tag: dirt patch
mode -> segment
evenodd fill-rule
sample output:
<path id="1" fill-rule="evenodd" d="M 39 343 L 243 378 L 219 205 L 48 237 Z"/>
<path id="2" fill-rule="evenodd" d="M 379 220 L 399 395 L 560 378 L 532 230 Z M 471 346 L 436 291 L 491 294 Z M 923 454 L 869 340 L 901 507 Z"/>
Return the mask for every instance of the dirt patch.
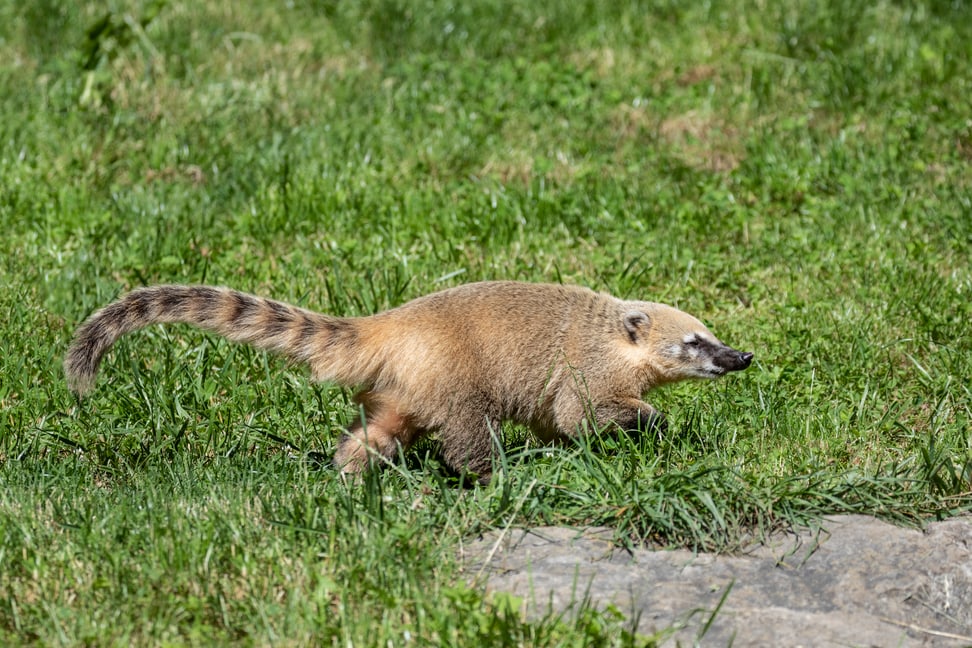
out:
<path id="1" fill-rule="evenodd" d="M 692 110 L 685 113 L 667 118 L 660 123 L 659 130 L 660 138 L 678 151 L 680 156 L 686 164 L 695 168 L 724 173 L 732 171 L 738 167 L 742 159 L 741 147 L 735 130 L 712 114 Z"/>
<path id="2" fill-rule="evenodd" d="M 929 524 L 925 531 L 901 528 L 863 515 L 825 518 L 820 529 L 780 535 L 734 556 L 640 549 L 629 553 L 611 543 L 611 530 L 552 527 L 492 533 L 464 547 L 462 558 L 471 581 L 484 577 L 488 590 L 511 592 L 525 599 L 527 614 L 544 614 L 550 609 L 567 610 L 587 595 L 596 606 L 612 605 L 636 621 L 639 633 L 649 635 L 672 628 L 664 644 L 759 646 L 773 645 L 972 646 L 972 518 L 959 518 Z M 702 629 L 718 607 L 718 613 L 703 635 Z"/>

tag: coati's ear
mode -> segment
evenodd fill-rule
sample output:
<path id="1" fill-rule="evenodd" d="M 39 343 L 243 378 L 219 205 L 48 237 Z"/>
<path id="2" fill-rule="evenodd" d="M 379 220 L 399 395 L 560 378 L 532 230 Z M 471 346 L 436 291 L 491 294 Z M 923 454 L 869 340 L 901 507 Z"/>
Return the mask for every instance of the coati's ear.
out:
<path id="1" fill-rule="evenodd" d="M 631 310 L 626 312 L 623 318 L 624 326 L 630 337 L 634 343 L 638 338 L 646 333 L 650 326 L 650 318 L 643 311 L 637 310 Z"/>

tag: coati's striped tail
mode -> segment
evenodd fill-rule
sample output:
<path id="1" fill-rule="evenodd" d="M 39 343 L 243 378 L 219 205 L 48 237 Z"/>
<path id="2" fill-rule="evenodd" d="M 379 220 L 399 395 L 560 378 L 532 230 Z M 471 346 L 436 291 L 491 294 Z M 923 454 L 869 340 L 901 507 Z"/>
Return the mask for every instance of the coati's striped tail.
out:
<path id="1" fill-rule="evenodd" d="M 278 353 L 298 362 L 321 361 L 321 353 L 328 352 L 343 355 L 333 347 L 353 342 L 357 334 L 353 320 L 331 317 L 279 302 L 224 288 L 204 286 L 162 285 L 137 289 L 92 315 L 78 330 L 66 357 L 64 368 L 70 388 L 81 396 L 92 388 L 100 361 L 105 352 L 124 334 L 157 323 L 188 323 L 217 333 L 235 342 L 247 343 L 259 348 Z"/>

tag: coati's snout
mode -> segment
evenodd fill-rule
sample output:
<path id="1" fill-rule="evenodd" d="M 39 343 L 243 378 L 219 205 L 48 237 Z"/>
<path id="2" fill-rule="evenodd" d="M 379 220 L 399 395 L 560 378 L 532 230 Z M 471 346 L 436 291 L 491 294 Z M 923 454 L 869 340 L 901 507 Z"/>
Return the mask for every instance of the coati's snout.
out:
<path id="1" fill-rule="evenodd" d="M 743 370 L 749 367 L 754 357 L 754 353 L 739 351 L 725 345 L 713 358 L 713 364 L 717 367 L 723 370 L 724 373 Z"/>
<path id="2" fill-rule="evenodd" d="M 709 373 L 709 377 L 718 377 L 730 372 L 740 371 L 749 367 L 754 357 L 753 352 L 742 352 L 716 340 L 699 339 L 695 344 L 695 349 L 698 354 L 697 359 L 702 361 L 702 366 Z"/>
<path id="3" fill-rule="evenodd" d="M 669 347 L 676 359 L 675 363 L 685 376 L 700 378 L 717 378 L 731 372 L 740 371 L 749 367 L 754 357 L 753 352 L 742 352 L 726 345 L 714 337 L 707 330 L 686 334 L 680 344 Z"/>

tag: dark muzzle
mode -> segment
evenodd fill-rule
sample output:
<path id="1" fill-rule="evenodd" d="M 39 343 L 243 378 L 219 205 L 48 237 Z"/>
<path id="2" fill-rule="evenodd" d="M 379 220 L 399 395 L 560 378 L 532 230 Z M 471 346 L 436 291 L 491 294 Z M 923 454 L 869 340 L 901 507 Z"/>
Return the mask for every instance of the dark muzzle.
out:
<path id="1" fill-rule="evenodd" d="M 727 347 L 715 358 L 716 364 L 727 372 L 744 370 L 749 367 L 754 357 L 753 352 L 743 352 Z"/>

